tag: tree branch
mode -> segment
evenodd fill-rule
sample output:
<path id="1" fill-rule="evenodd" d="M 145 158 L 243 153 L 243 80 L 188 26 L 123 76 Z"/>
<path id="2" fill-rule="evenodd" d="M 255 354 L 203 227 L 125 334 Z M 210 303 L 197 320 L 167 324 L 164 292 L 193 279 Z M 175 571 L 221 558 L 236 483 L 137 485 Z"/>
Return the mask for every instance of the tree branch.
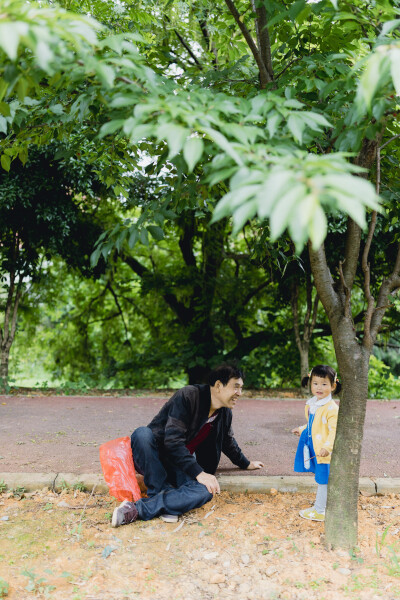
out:
<path id="1" fill-rule="evenodd" d="M 245 24 L 242 21 L 234 3 L 233 0 L 225 0 L 227 6 L 229 10 L 234 18 L 244 37 L 250 50 L 251 51 L 259 69 L 260 79 L 261 88 L 265 88 L 267 84 L 271 81 L 270 75 L 263 61 L 261 54 L 253 40 L 251 35 Z"/>
<path id="2" fill-rule="evenodd" d="M 333 320 L 335 312 L 339 307 L 339 298 L 334 289 L 333 283 L 333 279 L 326 260 L 325 249 L 324 244 L 316 251 L 312 249 L 311 243 L 309 243 L 309 249 L 310 261 L 314 278 L 314 282 L 317 290 L 318 295 L 325 309 L 329 318 Z"/>
<path id="3" fill-rule="evenodd" d="M 361 241 L 361 228 L 350 218 L 348 217 L 345 246 L 344 259 L 342 267 L 343 271 L 343 282 L 342 280 L 343 290 L 347 287 L 350 291 L 353 286 L 358 264 Z"/>
<path id="4" fill-rule="evenodd" d="M 292 288 L 291 300 L 291 304 L 293 317 L 293 325 L 295 340 L 300 352 L 302 346 L 300 334 L 299 323 L 298 305 L 298 301 L 299 289 L 297 284 L 294 284 Z"/>
<path id="5" fill-rule="evenodd" d="M 395 264 L 391 276 L 384 280 L 381 286 L 376 306 L 371 320 L 370 335 L 372 341 L 375 342 L 378 333 L 382 322 L 383 317 L 387 308 L 388 295 L 394 290 L 400 288 L 400 243 L 399 245 Z"/>
<path id="6" fill-rule="evenodd" d="M 199 68 L 202 71 L 203 67 L 193 52 L 190 47 L 176 29 L 174 29 L 174 32 L 178 39 L 182 45 L 186 50 Z"/>
<path id="7" fill-rule="evenodd" d="M 121 317 L 125 331 L 126 342 L 127 340 L 130 346 L 131 344 L 129 340 L 129 334 L 128 330 L 123 313 L 122 309 L 117 296 L 110 282 L 108 282 L 106 286 L 109 290 L 113 297 L 118 310 L 119 314 Z"/>
<path id="8" fill-rule="evenodd" d="M 265 280 L 255 288 L 248 293 L 241 304 L 242 306 L 246 306 L 249 301 L 261 291 L 271 283 L 267 280 Z"/>
<path id="9" fill-rule="evenodd" d="M 218 55 L 216 45 L 211 41 L 211 37 L 208 29 L 206 17 L 205 15 L 204 18 L 198 18 L 200 29 L 203 36 L 204 41 L 206 42 L 207 50 L 212 52 L 214 56 L 212 60 L 213 66 L 216 71 L 218 67 Z"/>
<path id="10" fill-rule="evenodd" d="M 267 22 L 267 16 L 266 9 L 264 4 L 256 6 L 256 0 L 252 0 L 252 4 L 253 10 L 256 15 L 256 34 L 257 32 L 258 45 L 262 61 L 269 75 L 271 81 L 274 80 L 274 75 L 272 66 L 272 62 L 270 40 Z"/>
<path id="11" fill-rule="evenodd" d="M 178 301 L 177 297 L 170 292 L 164 292 L 162 295 L 165 301 L 174 312 L 183 325 L 187 325 L 192 319 L 192 311 L 185 306 L 182 302 Z M 133 257 L 126 254 L 121 251 L 120 254 L 121 259 L 141 278 L 152 275 L 151 271 L 148 269 Z"/>
<path id="12" fill-rule="evenodd" d="M 346 318 L 351 318 L 350 302 L 351 296 L 351 288 L 348 287 L 346 283 L 343 271 L 343 262 L 339 260 L 339 273 L 340 279 L 342 286 L 343 291 L 345 295 L 344 314 Z"/>

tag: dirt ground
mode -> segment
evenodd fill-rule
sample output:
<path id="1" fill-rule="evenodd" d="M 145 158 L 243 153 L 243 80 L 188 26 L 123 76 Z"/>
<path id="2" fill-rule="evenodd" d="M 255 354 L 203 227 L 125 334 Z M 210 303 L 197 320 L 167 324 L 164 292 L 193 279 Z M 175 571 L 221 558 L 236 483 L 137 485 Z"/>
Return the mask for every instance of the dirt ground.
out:
<path id="1" fill-rule="evenodd" d="M 324 524 L 305 521 L 298 516 L 298 510 L 312 504 L 313 496 L 292 494 L 254 495 L 222 493 L 205 506 L 180 518 L 178 524 L 167 524 L 158 519 L 148 522 L 139 522 L 113 530 L 110 526 L 111 513 L 118 502 L 108 496 L 65 488 L 59 493 L 44 490 L 27 494 L 17 490 L 0 494 L 0 598 L 23 600 L 38 598 L 58 600 L 197 600 L 201 599 L 270 600 L 335 600 L 343 598 L 371 600 L 400 598 L 400 495 L 359 497 L 359 546 L 353 554 L 341 550 L 328 552 L 323 547 Z"/>

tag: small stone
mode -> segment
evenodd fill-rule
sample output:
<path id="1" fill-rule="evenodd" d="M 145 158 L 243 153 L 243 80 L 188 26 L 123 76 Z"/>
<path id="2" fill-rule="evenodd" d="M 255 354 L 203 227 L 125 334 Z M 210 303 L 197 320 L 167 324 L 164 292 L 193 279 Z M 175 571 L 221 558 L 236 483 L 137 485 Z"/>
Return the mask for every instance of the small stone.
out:
<path id="1" fill-rule="evenodd" d="M 278 569 L 272 565 L 265 570 L 265 574 L 269 577 L 273 575 L 278 572 Z"/>
<path id="2" fill-rule="evenodd" d="M 225 583 L 226 579 L 225 575 L 221 574 L 223 573 L 212 573 L 209 579 L 209 583 L 212 584 L 220 584 Z"/>
<path id="3" fill-rule="evenodd" d="M 9 520 L 9 516 L 2 516 L 0 519 L 0 520 L 4 521 L 8 521 Z"/>
<path id="4" fill-rule="evenodd" d="M 245 554 L 243 554 L 242 553 L 241 558 L 242 563 L 246 565 L 249 564 L 250 560 L 250 559 L 249 555 Z"/>
<path id="5" fill-rule="evenodd" d="M 249 592 L 251 588 L 250 584 L 246 582 L 244 582 L 239 585 L 239 591 L 241 594 L 245 594 Z"/>
<path id="6" fill-rule="evenodd" d="M 71 507 L 67 502 L 62 500 L 63 501 L 60 501 L 57 505 L 58 507 L 63 508 L 69 508 Z"/>
<path id="7" fill-rule="evenodd" d="M 277 489 L 273 488 L 270 489 L 270 494 L 274 496 L 278 494 L 278 493 Z"/>
<path id="8" fill-rule="evenodd" d="M 213 560 L 217 558 L 219 554 L 218 552 L 208 552 L 203 555 L 204 560 L 212 561 Z"/>
<path id="9" fill-rule="evenodd" d="M 345 575 L 349 575 L 351 574 L 351 570 L 347 568 L 338 568 L 337 571 L 342 574 Z"/>
<path id="10" fill-rule="evenodd" d="M 223 566 L 226 568 L 229 568 L 231 563 L 230 564 L 230 560 L 225 561 L 223 562 Z"/>

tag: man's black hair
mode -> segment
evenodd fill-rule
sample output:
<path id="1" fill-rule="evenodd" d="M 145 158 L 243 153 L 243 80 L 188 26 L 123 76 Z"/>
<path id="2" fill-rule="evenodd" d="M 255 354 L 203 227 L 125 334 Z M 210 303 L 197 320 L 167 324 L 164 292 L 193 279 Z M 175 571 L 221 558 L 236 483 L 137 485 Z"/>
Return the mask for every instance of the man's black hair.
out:
<path id="1" fill-rule="evenodd" d="M 235 379 L 242 378 L 244 381 L 244 374 L 242 370 L 235 365 L 227 364 L 221 364 L 213 369 L 208 376 L 208 384 L 213 387 L 218 379 L 224 386 L 227 385 L 230 379 L 235 378 Z"/>

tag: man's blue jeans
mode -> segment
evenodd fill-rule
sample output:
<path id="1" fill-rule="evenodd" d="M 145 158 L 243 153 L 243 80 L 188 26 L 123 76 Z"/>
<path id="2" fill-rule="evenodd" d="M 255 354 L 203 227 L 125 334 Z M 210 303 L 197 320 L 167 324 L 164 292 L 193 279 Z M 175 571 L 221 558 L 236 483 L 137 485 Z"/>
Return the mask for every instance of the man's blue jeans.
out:
<path id="1" fill-rule="evenodd" d="M 165 458 L 161 459 L 153 433 L 149 427 L 140 427 L 133 432 L 131 439 L 132 452 L 136 470 L 143 474 L 148 497 L 139 500 L 135 503 L 141 520 L 149 520 L 163 514 L 180 515 L 188 511 L 201 506 L 212 499 L 212 495 L 205 486 L 175 467 Z"/>

